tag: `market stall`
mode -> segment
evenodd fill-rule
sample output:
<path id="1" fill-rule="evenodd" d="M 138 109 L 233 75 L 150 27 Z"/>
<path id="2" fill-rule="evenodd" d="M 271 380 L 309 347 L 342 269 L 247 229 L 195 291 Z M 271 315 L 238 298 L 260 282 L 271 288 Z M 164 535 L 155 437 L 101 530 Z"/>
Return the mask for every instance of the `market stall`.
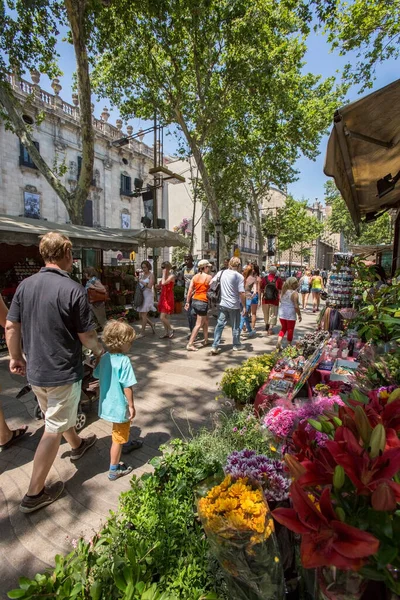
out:
<path id="1" fill-rule="evenodd" d="M 328 143 L 324 170 L 325 174 L 334 178 L 336 185 L 345 201 L 357 230 L 362 219 L 372 221 L 383 211 L 392 209 L 395 213 L 395 231 L 393 255 L 391 270 L 393 275 L 400 267 L 400 196 L 399 179 L 400 105 L 400 78 L 390 84 L 364 97 L 337 110 L 334 116 L 334 125 Z"/>
<path id="2" fill-rule="evenodd" d="M 103 252 L 111 250 L 131 252 L 137 250 L 137 243 L 125 235 L 123 230 L 100 230 L 83 226 L 54 223 L 43 220 L 25 218 L 6 215 L 0 215 L 0 290 L 6 302 L 10 303 L 18 285 L 23 279 L 37 272 L 43 265 L 39 252 L 40 236 L 52 231 L 56 231 L 69 237 L 73 243 L 74 266 L 73 277 L 82 282 L 83 271 L 86 266 L 96 267 L 101 275 L 104 269 L 103 260 Z M 132 288 L 132 283 L 127 276 L 124 280 L 121 273 L 130 270 L 126 267 L 121 269 L 119 287 L 115 276 L 110 287 L 111 292 L 117 291 L 117 287 L 125 291 L 126 287 Z M 5 349 L 4 335 L 0 331 L 0 351 Z"/>

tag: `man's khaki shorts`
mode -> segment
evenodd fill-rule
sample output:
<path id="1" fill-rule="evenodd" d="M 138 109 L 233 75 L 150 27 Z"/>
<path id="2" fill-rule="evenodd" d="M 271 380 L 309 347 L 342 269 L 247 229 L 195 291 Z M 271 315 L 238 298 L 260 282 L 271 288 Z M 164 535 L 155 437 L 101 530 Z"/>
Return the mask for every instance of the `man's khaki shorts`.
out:
<path id="1" fill-rule="evenodd" d="M 45 416 L 45 431 L 49 433 L 62 433 L 76 425 L 77 412 L 81 394 L 81 390 L 82 380 L 74 383 L 55 387 L 44 387 L 32 386 L 32 390 L 36 396 L 40 407 Z"/>
<path id="2" fill-rule="evenodd" d="M 112 441 L 118 444 L 123 444 L 128 442 L 130 433 L 131 422 L 129 421 L 124 423 L 113 423 L 112 434 Z"/>

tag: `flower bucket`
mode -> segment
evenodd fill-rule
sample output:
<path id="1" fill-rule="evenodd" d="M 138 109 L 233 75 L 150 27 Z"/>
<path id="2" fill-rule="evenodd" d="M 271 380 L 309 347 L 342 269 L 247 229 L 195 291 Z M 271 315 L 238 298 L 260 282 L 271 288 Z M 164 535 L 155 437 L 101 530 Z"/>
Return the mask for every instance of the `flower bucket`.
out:
<path id="1" fill-rule="evenodd" d="M 322 567 L 317 569 L 315 598 L 318 600 L 360 600 L 367 586 L 367 581 L 358 573 L 354 571 L 343 571 L 332 566 L 327 567 Z"/>

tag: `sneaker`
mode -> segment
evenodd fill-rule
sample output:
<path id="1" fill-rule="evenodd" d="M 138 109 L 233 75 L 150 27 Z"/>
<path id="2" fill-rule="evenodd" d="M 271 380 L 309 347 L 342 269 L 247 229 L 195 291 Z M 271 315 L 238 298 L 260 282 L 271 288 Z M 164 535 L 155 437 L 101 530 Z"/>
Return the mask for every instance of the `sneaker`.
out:
<path id="1" fill-rule="evenodd" d="M 236 352 L 243 351 L 245 350 L 245 346 L 243 345 L 239 345 L 237 346 L 233 346 L 233 349 L 232 350 Z"/>
<path id="2" fill-rule="evenodd" d="M 70 460 L 72 461 L 76 461 L 80 459 L 90 447 L 94 445 L 97 439 L 96 435 L 92 433 L 92 435 L 82 439 L 81 445 L 76 449 L 72 449 L 71 451 Z"/>
<path id="3" fill-rule="evenodd" d="M 248 335 L 248 339 L 251 339 L 257 337 L 257 334 L 255 330 L 252 330 Z"/>
<path id="4" fill-rule="evenodd" d="M 218 348 L 212 347 L 211 350 L 211 355 L 216 355 L 220 353 L 222 351 Z"/>
<path id="5" fill-rule="evenodd" d="M 108 475 L 108 479 L 112 481 L 116 480 L 132 472 L 133 468 L 132 466 L 128 466 L 123 463 L 120 463 L 115 471 L 110 469 Z"/>
<path id="6" fill-rule="evenodd" d="M 25 495 L 21 503 L 19 508 L 22 513 L 30 513 L 40 509 L 56 501 L 63 491 L 64 487 L 64 482 L 59 481 L 51 486 L 45 487 L 44 493 L 37 497 L 33 498 Z"/>

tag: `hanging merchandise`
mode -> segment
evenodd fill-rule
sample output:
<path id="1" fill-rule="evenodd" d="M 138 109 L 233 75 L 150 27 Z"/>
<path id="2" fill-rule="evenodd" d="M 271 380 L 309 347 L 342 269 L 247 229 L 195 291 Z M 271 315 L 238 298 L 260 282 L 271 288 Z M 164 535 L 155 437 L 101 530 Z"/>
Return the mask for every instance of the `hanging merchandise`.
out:
<path id="1" fill-rule="evenodd" d="M 353 258 L 353 254 L 338 253 L 334 255 L 334 260 L 328 282 L 328 292 L 327 305 L 332 308 L 338 309 L 343 308 L 350 308 L 352 305 L 353 297 L 354 272 L 352 268 Z"/>

